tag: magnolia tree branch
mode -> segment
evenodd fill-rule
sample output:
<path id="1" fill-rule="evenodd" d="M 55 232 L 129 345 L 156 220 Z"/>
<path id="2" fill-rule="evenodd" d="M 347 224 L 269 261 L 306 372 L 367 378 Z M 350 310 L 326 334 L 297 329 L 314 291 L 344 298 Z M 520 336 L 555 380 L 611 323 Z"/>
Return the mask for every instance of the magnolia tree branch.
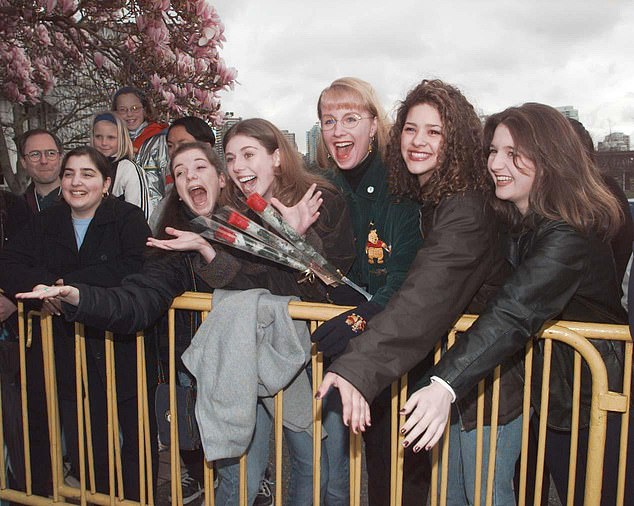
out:
<path id="1" fill-rule="evenodd" d="M 125 84 L 135 85 L 148 93 L 158 112 L 164 119 L 175 115 L 194 114 L 216 124 L 220 123 L 220 93 L 234 85 L 237 72 L 226 66 L 220 55 L 225 30 L 214 8 L 205 0 L 134 0 L 122 1 L 82 0 L 0 0 L 0 67 L 5 71 L 0 74 L 0 86 L 6 98 L 17 103 L 37 103 L 51 92 L 62 74 L 89 67 L 106 82 L 119 86 Z"/>
<path id="2" fill-rule="evenodd" d="M 59 134 L 64 142 L 71 145 L 86 141 L 89 133 L 89 119 L 95 112 L 108 106 L 109 98 L 118 86 L 131 85 L 143 89 L 153 104 L 160 120 L 167 120 L 174 116 L 195 115 L 217 125 L 221 123 L 220 94 L 235 85 L 237 73 L 235 69 L 227 67 L 220 55 L 224 38 L 224 27 L 214 8 L 205 0 L 0 0 L 0 96 L 14 104 L 12 122 L 2 117 L 4 138 L 0 144 L 0 161 L 7 182 L 16 193 L 22 190 L 27 179 L 19 165 L 13 170 L 7 161 L 15 158 L 13 143 L 8 141 L 30 126 L 25 119 L 37 117 L 51 105 L 55 112 L 43 126 Z"/>

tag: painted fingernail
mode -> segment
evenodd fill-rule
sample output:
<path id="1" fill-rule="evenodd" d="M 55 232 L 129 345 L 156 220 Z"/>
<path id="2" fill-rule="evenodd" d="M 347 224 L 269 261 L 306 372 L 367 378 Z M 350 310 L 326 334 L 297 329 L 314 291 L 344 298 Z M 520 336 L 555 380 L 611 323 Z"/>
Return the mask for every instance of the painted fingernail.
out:
<path id="1" fill-rule="evenodd" d="M 404 448 L 407 448 L 409 446 L 410 442 L 406 440 L 404 440 L 402 444 Z"/>
<path id="2" fill-rule="evenodd" d="M 405 432 L 406 432 L 404 428 L 401 428 L 400 431 L 401 434 L 405 434 Z"/>
<path id="3" fill-rule="evenodd" d="M 399 411 L 399 412 L 401 415 L 405 414 L 405 410 L 404 408 Z"/>
<path id="4" fill-rule="evenodd" d="M 321 396 L 320 398 L 320 394 L 321 393 L 317 392 L 314 397 L 315 397 L 316 400 L 320 400 Z"/>
<path id="5" fill-rule="evenodd" d="M 413 449 L 414 454 L 415 453 L 417 453 L 422 449 L 419 446 L 415 446 Z"/>

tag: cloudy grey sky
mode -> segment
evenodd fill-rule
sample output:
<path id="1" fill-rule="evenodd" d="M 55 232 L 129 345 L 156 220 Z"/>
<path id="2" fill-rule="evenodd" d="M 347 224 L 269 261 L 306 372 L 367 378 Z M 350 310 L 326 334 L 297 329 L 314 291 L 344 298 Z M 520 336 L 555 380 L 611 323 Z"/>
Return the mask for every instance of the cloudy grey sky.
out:
<path id="1" fill-rule="evenodd" d="M 554 106 L 573 105 L 597 142 L 610 131 L 621 131 L 634 137 L 634 2 L 615 0 L 496 0 L 435 0 L 364 0 L 360 1 L 330 0 L 212 0 L 226 27 L 226 42 L 222 54 L 228 65 L 238 68 L 238 84 L 235 90 L 223 94 L 222 109 L 246 117 L 260 116 L 270 120 L 279 127 L 295 132 L 300 150 L 305 151 L 305 133 L 316 120 L 316 101 L 321 90 L 337 77 L 354 76 L 367 80 L 375 87 L 389 113 L 411 87 L 424 78 L 440 78 L 459 87 L 478 109 L 487 114 L 528 101 L 540 101 Z"/>

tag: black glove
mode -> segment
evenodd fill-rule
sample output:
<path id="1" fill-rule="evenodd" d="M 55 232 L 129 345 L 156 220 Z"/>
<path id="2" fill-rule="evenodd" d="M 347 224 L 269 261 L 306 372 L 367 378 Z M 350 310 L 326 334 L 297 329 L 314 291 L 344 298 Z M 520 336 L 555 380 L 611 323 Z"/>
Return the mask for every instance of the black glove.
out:
<path id="1" fill-rule="evenodd" d="M 311 340 L 317 343 L 317 349 L 323 353 L 325 357 L 331 357 L 339 354 L 345 350 L 350 339 L 359 335 L 365 330 L 367 322 L 375 315 L 381 311 L 383 307 L 376 303 L 369 301 L 361 304 L 354 309 L 343 313 L 336 317 L 322 324 L 311 336 Z"/>

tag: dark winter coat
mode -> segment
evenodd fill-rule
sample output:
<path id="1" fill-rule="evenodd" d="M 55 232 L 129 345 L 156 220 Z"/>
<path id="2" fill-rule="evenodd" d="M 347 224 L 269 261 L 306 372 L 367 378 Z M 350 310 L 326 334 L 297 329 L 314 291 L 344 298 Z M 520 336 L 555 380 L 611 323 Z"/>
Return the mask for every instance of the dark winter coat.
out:
<path id="1" fill-rule="evenodd" d="M 511 258 L 515 268 L 514 272 L 470 330 L 461 337 L 433 372 L 451 385 L 459 398 L 467 394 L 476 383 L 504 359 L 522 350 L 530 337 L 537 334 L 544 323 L 551 319 L 620 324 L 626 322 L 626 315 L 620 304 L 620 292 L 610 245 L 596 238 L 582 235 L 565 222 L 538 218 L 534 227 L 525 231 L 513 244 Z M 566 345 L 555 342 L 553 346 L 548 423 L 551 428 L 569 431 L 572 399 L 573 350 Z M 592 340 L 606 363 L 610 390 L 618 390 L 622 377 L 624 354 L 622 343 L 603 340 Z M 590 374 L 584 362 L 582 371 L 580 425 L 587 426 L 589 419 L 590 393 Z M 539 341 L 534 362 L 533 405 L 539 407 L 543 341 Z"/>
<path id="2" fill-rule="evenodd" d="M 303 274 L 265 260 L 214 244 L 217 256 L 208 265 L 197 253 L 185 252 L 152 254 L 141 273 L 130 276 L 123 280 L 121 287 L 106 290 L 80 283 L 76 284 L 80 291 L 80 302 L 78 308 L 65 304 L 64 311 L 69 319 L 84 322 L 90 321 L 95 327 L 126 333 L 144 329 L 155 323 L 171 305 L 173 298 L 189 290 L 211 292 L 215 288 L 240 289 L 267 288 L 275 295 L 296 295 L 304 300 L 325 302 L 326 290 L 320 281 L 298 283 Z M 351 232 L 345 202 L 339 193 L 325 190 L 319 219 L 307 234 L 308 240 L 339 268 L 344 272 L 349 268 L 354 256 Z M 181 325 L 176 334 L 176 350 L 178 356 L 187 348 L 193 333 Z"/>
<path id="3" fill-rule="evenodd" d="M 18 292 L 30 291 L 37 284 L 53 284 L 60 278 L 67 284 L 85 283 L 106 287 L 117 286 L 125 276 L 141 269 L 146 240 L 150 233 L 142 212 L 138 207 L 113 198 L 103 200 L 89 226 L 80 250 L 77 248 L 70 207 L 63 201 L 36 215 L 25 229 L 11 241 L 0 257 L 0 286 L 12 295 Z M 60 396 L 73 399 L 75 394 L 74 326 L 54 317 L 55 352 Z M 116 336 L 115 361 L 117 368 L 117 390 L 119 401 L 136 395 L 136 344 L 133 336 Z M 88 370 L 92 372 L 90 381 L 100 378 L 105 386 L 104 333 L 86 326 Z"/>
<path id="4" fill-rule="evenodd" d="M 395 197 L 389 193 L 387 181 L 387 169 L 379 156 L 375 155 L 356 190 L 352 189 L 341 172 L 337 169 L 331 176 L 335 185 L 339 187 L 345 197 L 350 213 L 354 234 L 356 257 L 348 276 L 354 282 L 364 287 L 373 296 L 372 301 L 384 307 L 401 285 L 421 243 L 419 228 L 419 205 L 405 197 Z"/>
<path id="5" fill-rule="evenodd" d="M 340 375 L 352 383 L 370 403 L 386 386 L 422 360 L 445 335 L 462 313 L 480 313 L 508 274 L 509 266 L 504 259 L 500 225 L 486 199 L 479 191 L 468 191 L 442 198 L 437 205 L 423 204 L 422 215 L 423 243 L 400 290 L 394 295 L 384 310 L 371 320 L 366 331 L 357 338 L 352 340 L 344 354 L 333 363 L 329 370 Z M 512 419 L 518 412 L 501 413 L 501 419 Z"/>

